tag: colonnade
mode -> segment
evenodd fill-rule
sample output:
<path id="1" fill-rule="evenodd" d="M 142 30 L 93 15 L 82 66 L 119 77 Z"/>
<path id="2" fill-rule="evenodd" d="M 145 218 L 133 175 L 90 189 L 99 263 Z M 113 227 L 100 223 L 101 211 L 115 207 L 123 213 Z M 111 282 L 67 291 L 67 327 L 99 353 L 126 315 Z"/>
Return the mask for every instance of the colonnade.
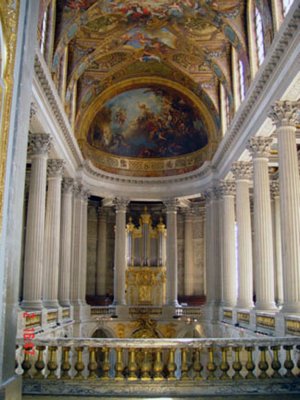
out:
<path id="1" fill-rule="evenodd" d="M 270 182 L 268 166 L 268 159 L 273 138 L 260 136 L 252 137 L 246 145 L 252 158 L 252 162 L 240 161 L 233 163 L 231 172 L 235 178 L 215 183 L 206 194 L 207 246 L 206 268 L 207 272 L 207 301 L 219 303 L 226 307 L 253 308 L 253 291 L 256 298 L 255 306 L 256 310 L 276 310 L 278 305 L 282 305 L 282 311 L 291 313 L 300 311 L 300 198 L 299 173 L 295 130 L 296 113 L 299 108 L 299 102 L 278 101 L 272 108 L 269 116 L 276 125 L 275 134 L 278 142 L 279 180 Z M 253 225 L 251 229 L 250 201 L 249 194 L 251 170 L 253 170 Z M 220 283 L 216 276 L 222 276 L 222 298 L 218 298 Z M 235 228 L 238 234 L 235 238 Z"/>
<path id="2" fill-rule="evenodd" d="M 27 309 L 57 308 L 61 306 L 84 306 L 86 294 L 87 226 L 87 204 L 89 193 L 84 185 L 67 177 L 63 177 L 64 169 L 64 161 L 59 159 L 48 159 L 51 142 L 50 135 L 42 133 L 40 134 L 30 134 L 29 143 L 29 148 L 31 160 L 31 168 L 28 205 L 25 244 L 25 252 L 22 307 Z"/>

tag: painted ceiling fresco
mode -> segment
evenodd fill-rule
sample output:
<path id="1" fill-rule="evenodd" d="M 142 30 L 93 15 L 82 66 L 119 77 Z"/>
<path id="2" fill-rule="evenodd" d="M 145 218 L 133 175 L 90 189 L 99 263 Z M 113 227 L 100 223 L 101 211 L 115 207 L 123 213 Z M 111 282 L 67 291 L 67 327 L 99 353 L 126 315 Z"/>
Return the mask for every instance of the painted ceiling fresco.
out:
<path id="1" fill-rule="evenodd" d="M 220 83 L 224 86 L 232 111 L 233 109 L 230 53 L 233 46 L 245 64 L 245 70 L 249 71 L 246 53 L 245 22 L 245 2 L 238 0 L 152 0 L 128 1 L 114 0 L 57 0 L 56 33 L 54 55 L 51 69 L 55 80 L 60 84 L 66 53 L 68 61 L 66 85 L 64 99 L 66 110 L 71 113 L 72 104 L 76 104 L 75 127 L 79 127 L 85 118 L 88 111 L 102 94 L 114 85 L 124 81 L 136 78 L 159 77 L 178 83 L 196 95 L 206 109 L 214 123 L 215 131 L 220 131 Z M 203 145 L 196 141 L 195 145 L 186 144 L 179 150 L 156 150 L 147 142 L 143 151 L 136 145 L 130 150 L 119 143 L 109 145 L 98 139 L 95 146 L 115 155 L 120 154 L 137 157 L 172 157 L 172 151 L 176 154 L 186 154 L 199 148 Z M 112 102 L 106 105 L 109 110 L 114 102 L 121 101 L 122 96 L 112 92 Z M 116 132 L 118 128 L 114 124 L 111 132 Z M 194 115 L 195 120 L 201 121 L 200 117 Z M 82 132 L 75 132 L 79 137 Z M 89 130 L 89 141 L 92 136 Z M 207 139 L 210 141 L 211 131 Z M 99 115 L 104 111 L 99 109 Z M 128 123 L 130 116 L 127 112 Z M 191 135 L 195 133 L 193 129 Z"/>
<path id="2" fill-rule="evenodd" d="M 130 90 L 120 94 L 105 103 L 97 115 L 89 130 L 88 139 L 89 144 L 99 149 L 116 155 L 130 157 L 172 157 L 194 152 L 204 147 L 208 142 L 208 134 L 199 114 L 188 101 L 177 93 L 154 87 L 147 87 Z"/>

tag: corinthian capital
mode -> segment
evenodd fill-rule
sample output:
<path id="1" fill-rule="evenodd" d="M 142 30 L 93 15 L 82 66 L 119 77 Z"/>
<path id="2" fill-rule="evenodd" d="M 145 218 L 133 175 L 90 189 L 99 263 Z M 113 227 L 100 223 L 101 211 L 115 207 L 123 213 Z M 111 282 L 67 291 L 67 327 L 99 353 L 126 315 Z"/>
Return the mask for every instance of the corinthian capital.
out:
<path id="1" fill-rule="evenodd" d="M 236 180 L 244 180 L 242 179 L 249 180 L 251 177 L 252 169 L 252 165 L 250 162 L 244 161 L 237 161 L 233 163 L 232 166 L 231 170 Z"/>
<path id="2" fill-rule="evenodd" d="M 224 196 L 234 196 L 235 194 L 235 182 L 231 180 L 224 180 L 220 182 L 220 189 L 223 197 Z"/>
<path id="3" fill-rule="evenodd" d="M 271 143 L 272 143 L 273 139 L 269 137 L 258 136 L 256 137 L 251 137 L 247 145 L 247 148 L 252 155 L 253 158 L 265 158 L 269 156 Z"/>
<path id="4" fill-rule="evenodd" d="M 272 104 L 271 109 L 268 115 L 269 117 L 276 126 L 277 128 L 281 126 L 295 126 L 295 125 L 299 119 L 300 101 L 277 101 L 273 106 Z"/>
<path id="5" fill-rule="evenodd" d="M 279 196 L 279 182 L 278 180 L 274 180 L 270 182 L 271 197 L 274 199 L 274 198 Z"/>
<path id="6" fill-rule="evenodd" d="M 51 138 L 49 134 L 43 133 L 36 133 L 34 134 L 30 134 L 29 137 L 29 153 L 32 155 L 46 155 L 50 149 L 51 143 Z"/>
<path id="7" fill-rule="evenodd" d="M 48 177 L 58 177 L 62 176 L 62 175 L 64 168 L 65 161 L 60 159 L 51 159 L 49 161 L 48 159 L 47 171 L 48 173 Z"/>
<path id="8" fill-rule="evenodd" d="M 179 204 L 178 199 L 174 198 L 173 198 L 165 201 L 164 202 L 165 205 L 167 210 L 165 211 L 170 212 L 176 212 L 179 206 Z"/>
<path id="9" fill-rule="evenodd" d="M 62 189 L 63 193 L 72 193 L 74 186 L 74 179 L 70 178 L 64 178 L 62 182 Z"/>
<path id="10" fill-rule="evenodd" d="M 115 204 L 116 210 L 117 211 L 121 211 L 126 212 L 126 208 L 129 203 L 129 200 L 125 198 L 115 198 L 113 201 L 114 206 Z"/>

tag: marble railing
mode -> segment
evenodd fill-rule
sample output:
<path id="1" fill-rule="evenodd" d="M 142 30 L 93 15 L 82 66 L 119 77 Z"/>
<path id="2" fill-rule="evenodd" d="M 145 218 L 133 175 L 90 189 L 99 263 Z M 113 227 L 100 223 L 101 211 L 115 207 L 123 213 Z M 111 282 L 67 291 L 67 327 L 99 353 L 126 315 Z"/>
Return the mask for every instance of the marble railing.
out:
<path id="1" fill-rule="evenodd" d="M 68 380 L 88 379 L 103 381 L 145 381 L 149 382 L 162 381 L 195 381 L 199 382 L 213 379 L 223 381 L 276 378 L 281 379 L 285 378 L 299 379 L 300 373 L 300 338 L 271 338 L 254 338 L 240 339 L 228 338 L 206 339 L 66 339 L 32 340 L 30 344 L 19 339 L 16 353 L 16 372 L 23 375 L 24 379 L 33 379 Z"/>

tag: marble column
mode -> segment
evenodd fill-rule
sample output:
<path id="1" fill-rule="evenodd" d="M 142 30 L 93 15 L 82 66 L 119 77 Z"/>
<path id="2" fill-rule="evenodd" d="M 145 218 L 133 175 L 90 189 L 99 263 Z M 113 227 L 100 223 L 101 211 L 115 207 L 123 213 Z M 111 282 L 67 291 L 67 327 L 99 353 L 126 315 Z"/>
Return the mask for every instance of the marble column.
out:
<path id="1" fill-rule="evenodd" d="M 250 139 L 247 145 L 248 149 L 252 155 L 254 172 L 254 251 L 254 270 L 256 297 L 256 309 L 261 310 L 275 310 L 274 291 L 274 269 L 273 252 L 272 229 L 271 207 L 268 165 L 268 157 L 270 146 L 272 142 L 272 138 L 262 137 L 257 136 Z"/>
<path id="2" fill-rule="evenodd" d="M 96 292 L 97 296 L 105 296 L 107 289 L 106 285 L 107 263 L 107 212 L 104 207 L 99 207 L 98 212 L 98 226 L 97 249 L 97 259 L 96 282 Z"/>
<path id="3" fill-rule="evenodd" d="M 206 267 L 205 271 L 206 283 L 206 303 L 210 306 L 219 306 L 221 298 L 221 278 L 220 245 L 219 231 L 220 225 L 220 206 L 219 202 L 220 193 L 218 187 L 213 187 L 204 193 L 205 201 L 205 243 Z"/>
<path id="4" fill-rule="evenodd" d="M 126 253 L 126 208 L 128 204 L 128 199 L 117 198 L 114 202 L 116 209 L 116 216 L 115 239 L 115 249 L 114 272 L 114 305 L 126 305 L 125 287 Z"/>
<path id="5" fill-rule="evenodd" d="M 220 188 L 223 201 L 222 213 L 223 229 L 222 253 L 223 263 L 223 296 L 222 301 L 224 306 L 233 307 L 236 305 L 237 297 L 237 278 L 236 255 L 235 226 L 235 211 L 234 206 L 235 186 L 234 181 L 220 181 Z"/>
<path id="6" fill-rule="evenodd" d="M 81 304 L 86 305 L 86 297 L 87 275 L 87 236 L 88 214 L 88 199 L 91 193 L 84 187 L 82 191 L 81 202 L 82 228 L 81 245 L 81 269 L 80 292 L 80 300 Z"/>
<path id="7" fill-rule="evenodd" d="M 72 222 L 73 200 L 73 194 L 74 180 L 71 178 L 64 178 L 62 184 L 61 226 L 60 245 L 60 260 L 59 283 L 59 301 L 62 306 L 70 306 L 70 282 L 72 246 Z"/>
<path id="8" fill-rule="evenodd" d="M 163 221 L 162 217 L 160 217 L 159 222 L 157 226 L 158 236 L 157 256 L 158 263 L 157 261 L 157 263 L 159 267 L 167 265 L 165 264 L 166 260 L 165 253 L 166 244 L 165 246 L 166 236 L 166 227 Z"/>
<path id="9" fill-rule="evenodd" d="M 50 146 L 50 135 L 42 133 L 40 134 L 31 134 L 29 138 L 29 143 L 31 154 L 31 170 L 26 232 L 25 250 L 24 273 L 23 296 L 22 307 L 27 308 L 42 309 L 42 291 L 43 269 L 44 230 L 45 222 L 46 178 L 47 180 L 47 163 L 48 153 Z"/>
<path id="10" fill-rule="evenodd" d="M 70 299 L 73 306 L 79 306 L 86 305 L 85 297 L 86 283 L 86 257 L 87 235 L 87 195 L 88 193 L 82 184 L 76 183 L 74 185 L 74 192 L 72 233 L 71 281 L 70 284 Z"/>
<path id="11" fill-rule="evenodd" d="M 232 164 L 232 169 L 236 182 L 236 209 L 237 231 L 238 261 L 238 284 L 237 307 L 242 308 L 253 308 L 253 269 L 252 246 L 251 216 L 250 205 L 249 188 L 251 172 L 251 163 L 243 161 L 239 161 Z"/>
<path id="12" fill-rule="evenodd" d="M 273 226 L 273 245 L 274 253 L 275 275 L 275 296 L 276 304 L 280 307 L 283 303 L 283 283 L 282 260 L 281 237 L 281 230 L 280 207 L 279 185 L 279 181 L 271 181 L 270 185 L 272 202 Z"/>
<path id="13" fill-rule="evenodd" d="M 59 159 L 48 160 L 48 185 L 46 207 L 45 228 L 44 251 L 43 291 L 43 305 L 48 308 L 54 308 L 59 306 L 58 299 L 59 258 L 60 244 L 61 200 L 61 184 L 64 165 L 64 161 Z"/>
<path id="14" fill-rule="evenodd" d="M 283 290 L 284 300 L 282 310 L 284 312 L 300 312 L 300 192 L 298 163 L 295 131 L 296 131 L 297 116 L 299 118 L 300 101 L 295 102 L 287 101 L 277 101 L 269 114 L 276 126 L 276 133 L 278 141 L 279 166 L 280 203 L 281 223 L 282 257 L 283 281 Z"/>
<path id="15" fill-rule="evenodd" d="M 189 208 L 185 210 L 184 219 L 184 291 L 185 295 L 190 296 L 194 294 L 194 261 L 193 238 L 193 220 L 194 215 L 193 210 Z"/>
<path id="16" fill-rule="evenodd" d="M 135 226 L 133 222 L 132 221 L 132 217 L 129 217 L 129 221 L 127 225 L 126 224 L 127 245 L 126 252 L 127 266 L 131 267 L 134 266 L 134 234 Z"/>
<path id="17" fill-rule="evenodd" d="M 166 208 L 167 241 L 166 272 L 166 306 L 178 306 L 178 266 L 177 243 L 177 199 L 172 199 L 165 202 Z"/>

